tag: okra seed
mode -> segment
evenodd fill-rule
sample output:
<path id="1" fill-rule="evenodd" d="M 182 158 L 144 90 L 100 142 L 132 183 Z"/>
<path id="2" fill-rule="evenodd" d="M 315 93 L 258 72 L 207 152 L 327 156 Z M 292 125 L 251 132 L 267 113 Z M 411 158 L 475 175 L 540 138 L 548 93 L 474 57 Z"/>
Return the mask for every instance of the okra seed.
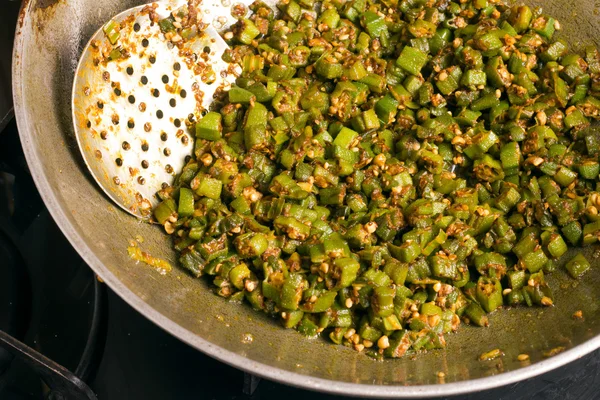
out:
<path id="1" fill-rule="evenodd" d="M 378 339 L 377 344 L 380 349 L 387 349 L 390 345 L 388 336 L 384 335 Z"/>

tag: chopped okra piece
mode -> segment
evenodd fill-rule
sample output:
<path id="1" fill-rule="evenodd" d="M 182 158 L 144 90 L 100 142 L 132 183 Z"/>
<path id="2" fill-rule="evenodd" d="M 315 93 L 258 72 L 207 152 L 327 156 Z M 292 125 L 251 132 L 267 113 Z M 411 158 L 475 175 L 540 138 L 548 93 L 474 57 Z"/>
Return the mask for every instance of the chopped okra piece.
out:
<path id="1" fill-rule="evenodd" d="M 413 75 L 419 75 L 420 71 L 424 67 L 428 60 L 427 55 L 420 50 L 409 46 L 405 46 L 400 55 L 396 61 L 396 64 L 401 67 L 405 70 Z"/>
<path id="2" fill-rule="evenodd" d="M 590 269 L 590 264 L 587 260 L 583 254 L 579 253 L 566 264 L 566 268 L 569 274 L 574 278 L 578 278 Z"/>

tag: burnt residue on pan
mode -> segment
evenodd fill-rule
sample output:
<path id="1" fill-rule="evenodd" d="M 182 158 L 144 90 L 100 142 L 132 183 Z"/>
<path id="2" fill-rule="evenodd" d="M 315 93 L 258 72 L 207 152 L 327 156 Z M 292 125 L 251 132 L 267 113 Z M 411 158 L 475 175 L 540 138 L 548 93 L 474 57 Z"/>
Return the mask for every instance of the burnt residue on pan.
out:
<path id="1" fill-rule="evenodd" d="M 61 0 L 38 0 L 36 3 L 36 9 L 46 9 L 54 6 L 58 4 Z"/>
<path id="2" fill-rule="evenodd" d="M 34 13 L 33 11 L 34 18 L 33 22 L 36 29 L 37 33 L 43 33 L 46 27 L 47 23 L 53 20 L 57 7 L 61 3 L 65 0 L 37 0 L 34 5 Z"/>

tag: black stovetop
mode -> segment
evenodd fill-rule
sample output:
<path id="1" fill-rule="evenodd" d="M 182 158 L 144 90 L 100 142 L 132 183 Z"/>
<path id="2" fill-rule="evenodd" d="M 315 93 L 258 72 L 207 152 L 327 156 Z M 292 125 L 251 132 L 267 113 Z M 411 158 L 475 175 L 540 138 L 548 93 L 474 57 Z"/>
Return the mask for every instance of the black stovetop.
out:
<path id="1" fill-rule="evenodd" d="M 0 8 L 0 274 L 0 328 L 74 373 L 84 381 L 100 400 L 193 398 L 222 400 L 237 399 L 297 399 L 309 397 L 315 400 L 339 398 L 334 396 L 309 392 L 265 380 L 260 380 L 253 394 L 249 394 L 251 378 L 242 372 L 217 361 L 182 343 L 147 320 L 96 279 L 93 274 L 68 243 L 47 212 L 28 173 L 19 142 L 17 129 L 10 110 L 9 76 L 12 35 L 18 9 L 18 3 L 5 1 Z M 600 399 L 600 350 L 555 371 L 506 387 L 459 397 L 468 400 L 512 399 Z M 0 347 L 0 398 L 9 400 L 61 398 L 39 379 L 39 374 L 20 358 L 14 358 Z"/>

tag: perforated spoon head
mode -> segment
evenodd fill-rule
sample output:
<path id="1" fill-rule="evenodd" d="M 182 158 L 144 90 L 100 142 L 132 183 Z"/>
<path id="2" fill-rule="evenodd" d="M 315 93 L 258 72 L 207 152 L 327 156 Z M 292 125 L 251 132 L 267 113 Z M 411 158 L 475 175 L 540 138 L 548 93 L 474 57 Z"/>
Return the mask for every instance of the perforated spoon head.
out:
<path id="1" fill-rule="evenodd" d="M 159 21 L 170 16 L 175 17 L 172 23 L 187 26 L 181 7 L 188 8 L 186 3 L 155 3 L 136 7 L 120 13 L 95 33 L 84 49 L 75 76 L 72 97 L 73 119 L 76 137 L 84 160 L 96 181 L 111 199 L 126 211 L 138 217 L 148 218 L 158 201 L 156 193 L 170 184 L 192 154 L 194 146 L 193 124 L 209 107 L 217 90 L 226 90 L 236 77 L 233 68 L 222 60 L 223 53 L 228 48 L 215 27 L 223 29 L 235 21 L 228 8 L 213 0 L 213 4 L 202 5 L 204 20 L 209 20 L 212 24 L 205 24 L 197 17 L 197 23 L 190 24 L 192 38 L 183 39 L 177 32 L 166 30 Z"/>

